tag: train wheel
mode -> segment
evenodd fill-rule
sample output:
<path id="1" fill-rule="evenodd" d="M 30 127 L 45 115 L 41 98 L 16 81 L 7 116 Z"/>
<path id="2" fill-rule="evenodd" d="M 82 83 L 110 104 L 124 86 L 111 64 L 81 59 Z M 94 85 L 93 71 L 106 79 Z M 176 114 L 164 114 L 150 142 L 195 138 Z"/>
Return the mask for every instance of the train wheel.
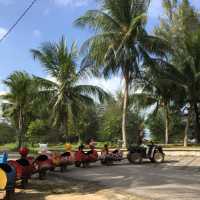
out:
<path id="1" fill-rule="evenodd" d="M 28 183 L 28 178 L 23 178 L 21 181 L 21 185 L 22 189 L 25 189 L 27 187 Z"/>
<path id="2" fill-rule="evenodd" d="M 39 171 L 39 178 L 40 180 L 44 180 L 46 176 L 46 171 L 47 170 L 43 169 Z"/>
<path id="3" fill-rule="evenodd" d="M 6 193 L 5 200 L 14 200 L 15 198 L 15 193 L 14 189 L 12 190 L 7 190 Z"/>
<path id="4" fill-rule="evenodd" d="M 80 167 L 81 166 L 81 162 L 79 161 L 75 161 L 75 165 L 76 167 Z"/>
<path id="5" fill-rule="evenodd" d="M 67 165 L 61 165 L 60 170 L 63 174 L 64 171 L 65 173 L 67 169 Z"/>

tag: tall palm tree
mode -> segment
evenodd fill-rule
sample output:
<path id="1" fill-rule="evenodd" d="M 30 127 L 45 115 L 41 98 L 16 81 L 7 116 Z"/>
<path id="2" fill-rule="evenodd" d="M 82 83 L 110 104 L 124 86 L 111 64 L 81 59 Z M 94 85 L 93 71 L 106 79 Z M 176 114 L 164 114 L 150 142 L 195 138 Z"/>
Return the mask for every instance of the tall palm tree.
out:
<path id="1" fill-rule="evenodd" d="M 146 110 L 151 110 L 151 113 L 154 115 L 158 114 L 158 112 L 161 108 L 164 112 L 165 126 L 165 144 L 168 144 L 169 140 L 170 128 L 170 102 L 174 101 L 173 96 L 176 95 L 177 90 L 176 85 L 171 82 L 164 80 L 160 79 L 157 73 L 157 77 L 152 77 L 148 76 L 148 80 L 152 79 L 151 80 L 149 84 L 145 84 L 144 86 L 139 93 L 137 93 L 130 95 L 130 104 L 139 108 L 139 109 Z"/>
<path id="2" fill-rule="evenodd" d="M 7 94 L 1 96 L 1 97 L 4 101 L 3 102 L 3 113 L 5 117 L 9 117 L 9 119 L 11 119 L 18 131 L 18 147 L 21 147 L 26 128 L 27 128 L 27 122 L 29 119 L 29 115 L 31 111 L 34 100 L 37 98 L 37 91 L 38 93 L 36 82 L 35 84 L 34 78 L 27 73 L 25 72 L 16 71 L 7 78 L 4 82 L 4 84 L 8 87 L 9 91 Z"/>
<path id="3" fill-rule="evenodd" d="M 92 29 L 97 33 L 83 44 L 82 49 L 83 53 L 87 53 L 83 62 L 83 66 L 87 66 L 90 65 L 98 68 L 99 66 L 103 67 L 103 73 L 106 78 L 108 78 L 114 74 L 121 74 L 124 80 L 124 92 L 122 126 L 122 130 L 123 146 L 126 147 L 126 131 L 127 111 L 129 91 L 131 82 L 140 75 L 140 71 L 145 60 L 149 62 L 152 55 L 157 56 L 164 56 L 164 49 L 168 48 L 168 46 L 164 41 L 152 36 L 148 35 L 145 29 L 147 18 L 146 16 L 150 1 L 148 0 L 101 0 L 100 3 L 101 7 L 97 10 L 90 10 L 83 16 L 76 20 L 76 25 L 83 27 L 87 26 Z"/>
<path id="4" fill-rule="evenodd" d="M 200 142 L 200 121 L 199 100 L 200 74 L 200 61 L 199 57 L 200 47 L 200 26 L 199 13 L 190 4 L 189 0 L 182 0 L 181 2 L 170 0 L 166 1 L 165 8 L 168 14 L 161 21 L 160 26 L 156 30 L 156 34 L 165 39 L 168 40 L 174 50 L 172 55 L 170 53 L 169 60 L 173 63 L 166 68 L 165 78 L 172 81 L 182 89 L 186 94 L 181 97 L 185 99 L 185 104 L 190 104 L 190 108 L 189 111 L 195 113 L 196 137 L 199 144 Z M 187 122 L 190 122 L 191 113 L 189 113 Z M 160 71 L 163 73 L 163 70 Z M 189 127 L 189 125 L 186 126 Z"/>
<path id="5" fill-rule="evenodd" d="M 64 37 L 57 43 L 50 43 L 52 42 L 43 43 L 39 49 L 35 49 L 31 50 L 32 54 L 35 59 L 39 60 L 42 65 L 49 75 L 51 76 L 52 80 L 48 80 L 38 77 L 36 78 L 40 85 L 41 86 L 40 93 L 44 95 L 44 94 L 49 98 L 49 102 L 52 107 L 52 116 L 54 125 L 59 127 L 62 131 L 65 136 L 68 136 L 68 126 L 69 116 L 72 116 L 74 120 L 80 113 L 84 106 L 92 105 L 96 100 L 102 101 L 110 96 L 103 90 L 99 87 L 91 85 L 85 85 L 80 83 L 88 74 L 86 69 L 78 69 L 76 61 L 77 61 L 78 51 L 74 42 L 69 50 L 67 44 Z"/>

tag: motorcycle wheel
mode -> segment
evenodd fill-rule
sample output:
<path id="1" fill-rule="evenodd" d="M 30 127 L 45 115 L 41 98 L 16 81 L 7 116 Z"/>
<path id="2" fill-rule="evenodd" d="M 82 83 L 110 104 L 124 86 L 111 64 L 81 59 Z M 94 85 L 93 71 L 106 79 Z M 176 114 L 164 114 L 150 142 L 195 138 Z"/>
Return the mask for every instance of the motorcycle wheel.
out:
<path id="1" fill-rule="evenodd" d="M 133 164 L 141 164 L 142 162 L 142 154 L 140 153 L 134 152 L 136 153 L 132 153 L 128 154 L 127 159 L 128 157 L 129 162 Z"/>
<path id="2" fill-rule="evenodd" d="M 163 163 L 164 161 L 164 154 L 159 152 L 155 152 L 153 157 L 152 162 L 157 163 Z"/>

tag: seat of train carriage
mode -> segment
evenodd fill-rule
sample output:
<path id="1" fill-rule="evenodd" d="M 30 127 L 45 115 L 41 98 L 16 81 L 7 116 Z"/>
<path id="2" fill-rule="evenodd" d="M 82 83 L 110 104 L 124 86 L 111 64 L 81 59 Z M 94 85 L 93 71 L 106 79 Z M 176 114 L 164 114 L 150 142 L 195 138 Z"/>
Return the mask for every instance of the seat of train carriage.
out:
<path id="1" fill-rule="evenodd" d="M 23 158 L 16 160 L 20 165 L 25 167 L 30 165 L 29 161 L 27 159 Z"/>
<path id="2" fill-rule="evenodd" d="M 62 152 L 61 157 L 67 157 L 71 156 L 71 153 L 69 152 L 64 152 L 66 153 L 63 153 Z"/>

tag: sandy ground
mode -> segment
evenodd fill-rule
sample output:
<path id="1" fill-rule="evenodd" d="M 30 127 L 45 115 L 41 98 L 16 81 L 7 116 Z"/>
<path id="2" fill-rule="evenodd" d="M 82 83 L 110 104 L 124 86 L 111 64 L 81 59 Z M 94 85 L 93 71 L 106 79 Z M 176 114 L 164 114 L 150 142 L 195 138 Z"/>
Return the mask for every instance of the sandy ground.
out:
<path id="1" fill-rule="evenodd" d="M 42 181 L 38 180 L 37 178 L 33 178 L 30 182 L 28 188 L 24 190 L 16 189 L 16 193 L 15 200 L 143 200 L 143 199 L 126 193 L 122 191 L 118 191 L 106 188 L 105 186 L 101 186 L 97 183 L 93 181 L 90 182 L 86 181 L 77 181 L 73 179 L 63 179 L 61 173 L 57 178 L 57 174 L 50 174 L 46 180 Z M 0 199 L 3 199 L 4 193 L 0 192 Z"/>
<path id="2" fill-rule="evenodd" d="M 154 164 L 147 162 L 141 165 L 131 165 L 126 161 L 110 166 L 102 166 L 98 163 L 92 164 L 90 168 L 85 169 L 81 168 L 70 167 L 66 173 L 55 172 L 47 174 L 47 180 L 43 181 L 39 181 L 37 178 L 33 178 L 26 190 L 17 190 L 16 196 L 16 200 L 200 200 L 200 157 L 175 157 L 171 158 L 169 157 L 164 164 Z M 0 199 L 2 199 L 2 194 L 0 194 Z"/>
<path id="3" fill-rule="evenodd" d="M 92 165 L 91 168 L 85 169 L 76 169 L 78 168 L 69 169 L 69 172 L 64 174 L 65 178 L 75 177 L 80 180 L 96 181 L 98 184 L 106 186 L 109 189 L 117 191 L 122 191 L 125 193 L 139 196 L 147 200 L 200 200 L 200 157 L 171 157 L 166 158 L 166 162 L 162 164 L 155 164 L 148 162 L 141 165 L 132 165 L 125 161 L 123 163 L 119 163 L 113 166 L 102 166 L 98 163 Z"/>

